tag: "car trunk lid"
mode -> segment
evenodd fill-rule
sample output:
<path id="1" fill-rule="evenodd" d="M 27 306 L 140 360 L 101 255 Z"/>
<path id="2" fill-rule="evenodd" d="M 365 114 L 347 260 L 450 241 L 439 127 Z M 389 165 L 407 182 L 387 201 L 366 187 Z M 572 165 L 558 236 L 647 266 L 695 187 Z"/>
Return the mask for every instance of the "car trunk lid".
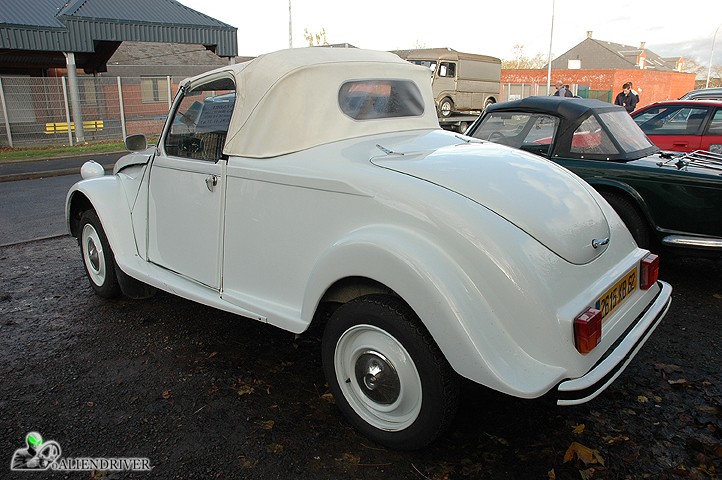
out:
<path id="1" fill-rule="evenodd" d="M 460 194 L 489 209 L 526 232 L 562 258 L 574 264 L 585 264 L 599 256 L 605 249 L 610 236 L 609 224 L 588 185 L 574 174 L 548 160 L 517 150 L 491 143 L 466 143 L 424 152 L 403 151 L 384 149 L 386 155 L 372 158 L 372 164 L 427 181 Z"/>

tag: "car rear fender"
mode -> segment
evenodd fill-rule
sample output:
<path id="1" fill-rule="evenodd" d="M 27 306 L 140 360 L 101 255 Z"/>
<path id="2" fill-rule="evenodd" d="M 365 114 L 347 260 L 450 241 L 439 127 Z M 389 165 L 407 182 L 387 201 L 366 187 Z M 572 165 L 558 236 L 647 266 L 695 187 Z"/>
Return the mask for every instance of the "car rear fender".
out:
<path id="1" fill-rule="evenodd" d="M 336 282 L 353 277 L 363 277 L 380 283 L 397 293 L 418 315 L 455 371 L 466 378 L 500 391 L 531 399 L 543 394 L 563 372 L 560 368 L 538 362 L 521 349 L 503 329 L 493 310 L 460 265 L 436 245 L 415 233 L 398 227 L 375 225 L 355 231 L 337 242 L 320 257 L 309 278 L 302 309 L 302 318 L 309 323 L 319 305 Z M 483 336 L 472 335 L 472 331 L 479 331 L 478 322 L 483 324 Z"/>
<path id="2" fill-rule="evenodd" d="M 604 191 L 619 192 L 624 194 L 638 207 L 639 211 L 644 217 L 652 229 L 656 229 L 656 225 L 649 213 L 649 208 L 643 197 L 631 186 L 621 181 L 599 178 L 588 178 L 584 179 L 596 190 L 600 193 Z"/>

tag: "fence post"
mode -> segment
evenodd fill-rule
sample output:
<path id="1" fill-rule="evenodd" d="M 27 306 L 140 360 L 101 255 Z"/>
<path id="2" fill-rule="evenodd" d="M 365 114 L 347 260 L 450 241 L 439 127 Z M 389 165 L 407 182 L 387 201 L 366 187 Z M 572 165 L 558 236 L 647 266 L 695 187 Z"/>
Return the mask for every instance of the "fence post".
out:
<path id="1" fill-rule="evenodd" d="M 69 107 L 68 102 L 68 98 L 66 82 L 66 77 L 61 77 L 62 81 L 63 99 L 64 99 L 66 119 L 67 125 L 69 144 L 71 146 L 73 146 L 73 141 L 71 123 Z"/>
<path id="2" fill-rule="evenodd" d="M 4 90 L 2 85 L 2 81 L 0 78 L 0 100 L 2 104 L 2 108 L 5 122 L 6 129 L 6 133 L 8 140 L 10 148 L 13 148 L 12 134 L 11 134 L 7 108 L 4 94 Z"/>
<path id="3" fill-rule="evenodd" d="M 172 81 L 171 76 L 167 76 L 167 84 L 168 104 L 168 109 L 169 111 L 172 105 L 172 97 L 171 93 L 172 89 Z"/>
<path id="4" fill-rule="evenodd" d="M 124 110 L 124 106 L 122 90 L 121 82 L 121 78 L 117 77 L 118 92 L 119 100 L 119 107 L 121 124 L 122 130 L 122 135 L 124 141 L 127 136 L 125 119 Z"/>

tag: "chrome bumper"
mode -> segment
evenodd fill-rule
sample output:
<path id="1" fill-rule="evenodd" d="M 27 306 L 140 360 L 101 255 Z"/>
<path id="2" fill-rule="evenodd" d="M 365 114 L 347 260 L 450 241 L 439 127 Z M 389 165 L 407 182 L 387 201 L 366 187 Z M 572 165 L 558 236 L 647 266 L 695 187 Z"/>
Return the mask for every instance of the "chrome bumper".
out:
<path id="1" fill-rule="evenodd" d="M 602 360 L 595 365 L 591 370 L 581 377 L 561 382 L 558 387 L 557 404 L 565 406 L 581 404 L 594 398 L 609 386 L 624 370 L 651 335 L 667 312 L 671 303 L 671 297 L 672 287 L 665 282 L 659 281 L 660 291 L 654 300 Z"/>

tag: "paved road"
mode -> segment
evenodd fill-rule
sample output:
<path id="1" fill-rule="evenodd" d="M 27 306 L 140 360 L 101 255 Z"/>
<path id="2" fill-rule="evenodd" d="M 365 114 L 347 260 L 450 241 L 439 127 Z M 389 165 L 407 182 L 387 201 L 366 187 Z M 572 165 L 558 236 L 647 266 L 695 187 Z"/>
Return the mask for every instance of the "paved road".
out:
<path id="1" fill-rule="evenodd" d="M 15 243 L 68 233 L 65 227 L 65 197 L 70 187 L 81 178 L 79 174 L 75 174 L 32 180 L 5 182 L 0 182 L 0 245 Z"/>
<path id="2" fill-rule="evenodd" d="M 117 159 L 128 152 L 118 152 L 120 153 L 100 154 L 52 159 L 45 159 L 30 161 L 6 162 L 0 162 L 0 182 L 33 179 L 64 175 L 74 174 L 78 173 L 83 163 L 91 159 L 96 161 L 106 167 L 106 169 L 111 169 Z"/>
<path id="3" fill-rule="evenodd" d="M 4 245 L 60 235 L 67 233 L 64 216 L 65 198 L 70 187 L 81 179 L 79 172 L 83 163 L 92 159 L 103 165 L 109 171 L 115 163 L 126 152 L 97 155 L 81 156 L 69 158 L 0 163 L 0 245 Z"/>

